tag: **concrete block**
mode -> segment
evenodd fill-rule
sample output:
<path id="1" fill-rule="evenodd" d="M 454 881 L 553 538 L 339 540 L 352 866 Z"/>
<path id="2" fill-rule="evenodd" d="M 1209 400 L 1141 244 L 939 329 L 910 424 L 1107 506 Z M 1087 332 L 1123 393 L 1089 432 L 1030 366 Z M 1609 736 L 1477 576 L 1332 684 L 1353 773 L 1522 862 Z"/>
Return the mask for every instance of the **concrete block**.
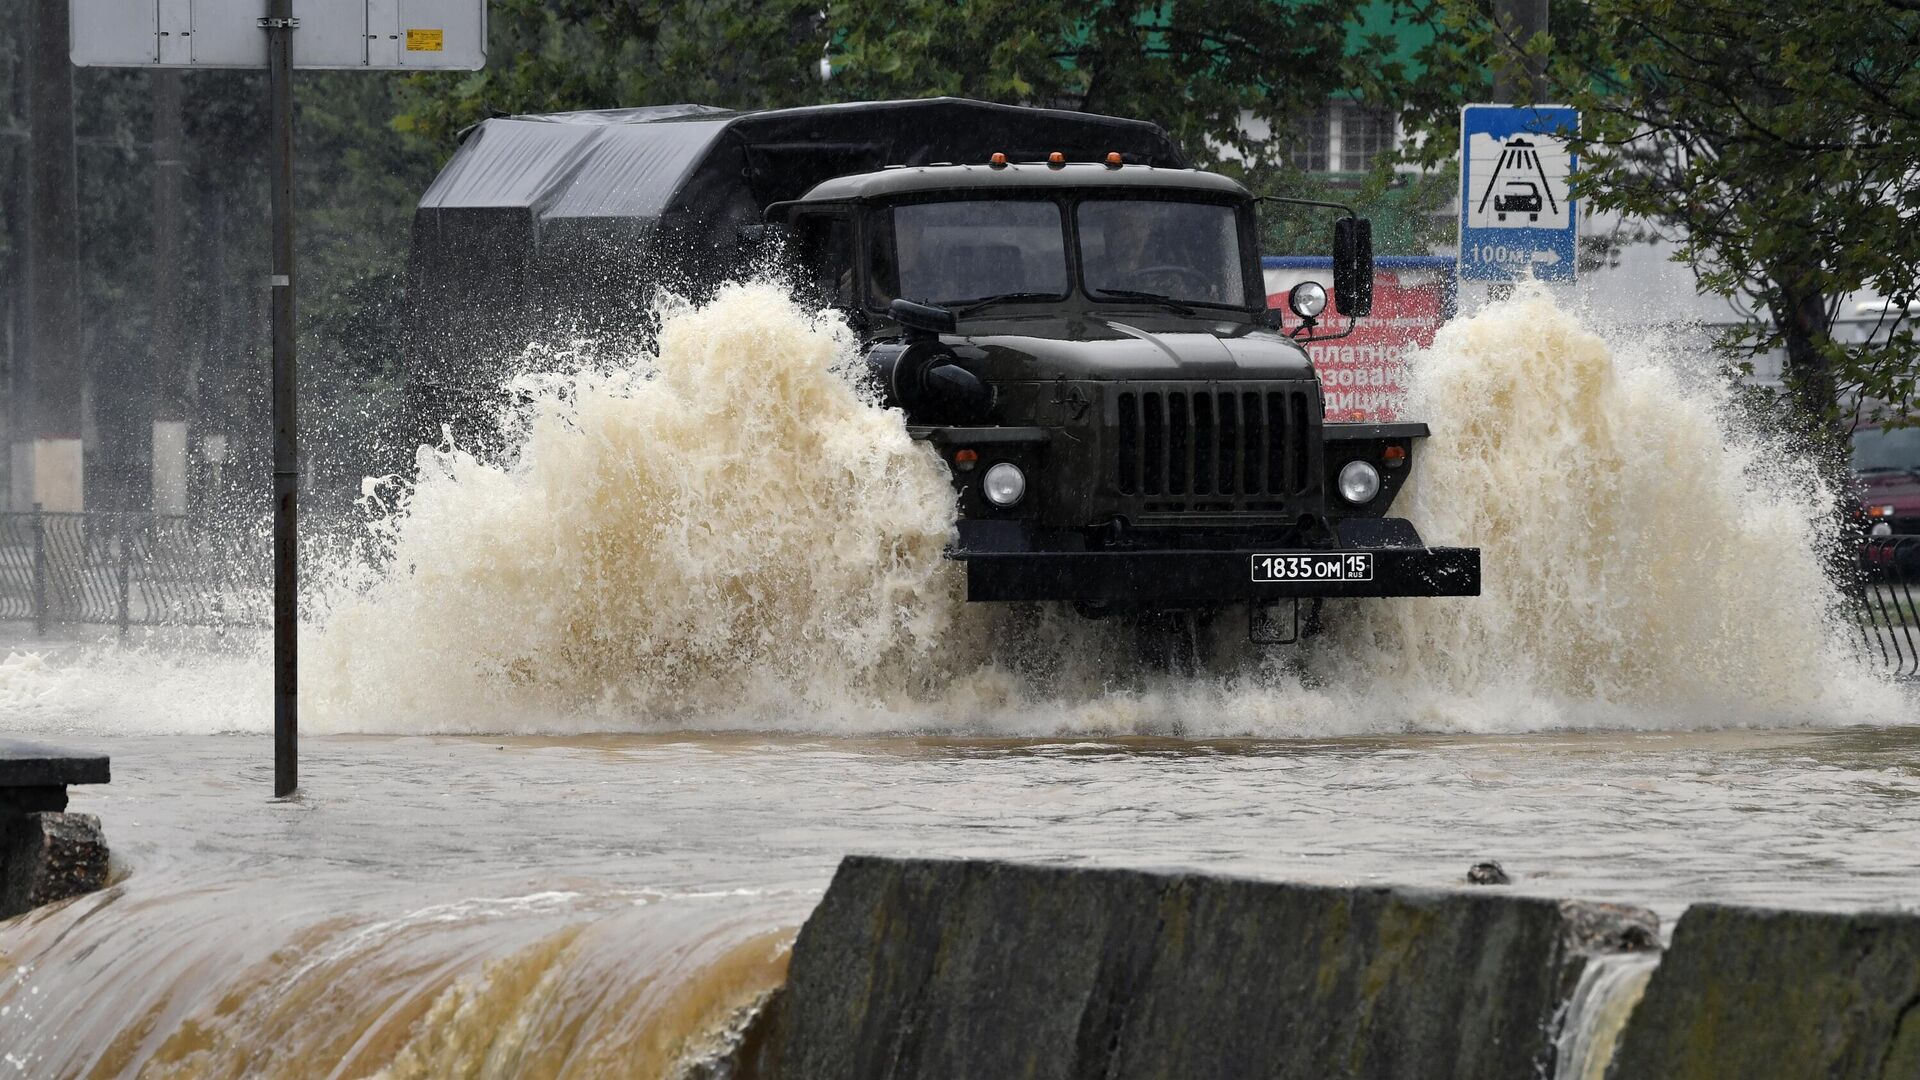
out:
<path id="1" fill-rule="evenodd" d="M 1625 1028 L 1608 1073 L 1609 1080 L 1767 1080 L 1920 1079 L 1920 915 L 1905 913 L 1814 913 L 1695 904 L 1676 923 L 1672 943 Z"/>
<path id="2" fill-rule="evenodd" d="M 1638 909 L 1566 903 L 1503 893 L 1328 887 L 1168 873 L 849 857 L 797 939 L 788 978 L 746 1077 L 857 1080 L 1013 1077 L 1050 1080 L 1237 1080 L 1242 1077 L 1525 1080 L 1552 1074 L 1556 1030 L 1589 953 L 1651 945 L 1653 916 Z"/>
<path id="3" fill-rule="evenodd" d="M 39 906 L 100 889 L 107 883 L 108 852 L 98 818 L 85 813 L 40 812 L 0 816 L 0 918 L 7 918 Z"/>

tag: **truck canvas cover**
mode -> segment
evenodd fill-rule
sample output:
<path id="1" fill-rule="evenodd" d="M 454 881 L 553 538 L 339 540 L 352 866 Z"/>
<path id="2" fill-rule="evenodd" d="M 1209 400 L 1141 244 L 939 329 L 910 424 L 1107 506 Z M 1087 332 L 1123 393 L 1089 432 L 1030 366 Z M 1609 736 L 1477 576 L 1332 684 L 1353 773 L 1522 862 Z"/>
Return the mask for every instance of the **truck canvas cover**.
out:
<path id="1" fill-rule="evenodd" d="M 459 148 L 418 204 L 409 269 L 409 385 L 439 401 L 493 391 L 504 361 L 535 340 L 584 334 L 608 341 L 635 330 L 654 285 L 668 285 L 698 295 L 752 268 L 741 228 L 759 223 L 768 204 L 799 196 L 824 179 L 896 166 L 986 161 L 997 150 L 1016 160 L 1039 160 L 1058 150 L 1071 161 L 1098 161 L 1116 150 L 1130 162 L 1181 168 L 1186 162 L 1164 130 L 1147 122 L 1056 110 L 1035 110 L 950 98 L 737 112 L 698 105 L 676 105 L 489 119 L 467 130 Z"/>

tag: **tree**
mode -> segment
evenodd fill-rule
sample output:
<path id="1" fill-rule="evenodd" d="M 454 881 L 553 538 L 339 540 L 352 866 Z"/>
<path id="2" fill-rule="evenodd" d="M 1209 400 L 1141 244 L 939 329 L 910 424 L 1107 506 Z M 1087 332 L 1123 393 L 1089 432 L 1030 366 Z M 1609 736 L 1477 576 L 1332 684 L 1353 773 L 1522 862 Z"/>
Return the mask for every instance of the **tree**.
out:
<path id="1" fill-rule="evenodd" d="M 1133 0 L 1074 0 L 1050 5 L 1013 0 L 854 0 L 826 5 L 774 0 L 497 0 L 492 8 L 493 61 L 483 73 L 418 77 L 400 125 L 438 139 L 491 114 L 683 101 L 749 108 L 946 94 L 1148 118 L 1162 123 L 1198 161 L 1236 159 L 1261 167 L 1277 164 L 1297 117 L 1311 113 L 1348 82 L 1347 29 L 1355 7 L 1347 0 Z"/>
<path id="2" fill-rule="evenodd" d="M 1863 4 L 1823 0 L 1787 5 L 1753 5 L 1707 0 L 1681 8 L 1651 0 L 1604 0 L 1596 5 L 1596 63 L 1565 66 L 1558 76 L 1587 114 L 1585 185 L 1596 206 L 1660 222 L 1675 230 L 1678 253 L 1694 264 L 1702 287 L 1765 309 L 1769 318 L 1736 342 L 1751 350 L 1785 349 L 1788 402 L 1800 428 L 1819 442 L 1832 442 L 1842 395 L 1858 392 L 1908 413 L 1919 352 L 1907 308 L 1920 281 L 1920 239 L 1907 224 L 1920 203 L 1920 7 L 1892 0 Z M 1891 300 L 1870 340 L 1849 343 L 1836 337 L 1835 324 L 1852 295 L 1869 289 Z"/>
<path id="3" fill-rule="evenodd" d="M 1700 287 L 1766 314 L 1725 342 L 1740 354 L 1785 351 L 1786 423 L 1831 456 L 1839 455 L 1841 403 L 1860 393 L 1900 417 L 1913 413 L 1919 348 L 1908 309 L 1920 280 L 1920 235 L 1909 225 L 1920 204 L 1920 10 L 1912 0 L 1805 0 L 1792 4 L 1754 4 L 1733 0 L 1599 0 L 1556 8 L 1553 36 L 1522 43 L 1498 34 L 1488 0 L 1400 0 L 1407 15 L 1444 28 L 1405 96 L 1419 108 L 1429 154 L 1450 153 L 1456 143 L 1456 105 L 1497 58 L 1522 50 L 1551 53 L 1549 94 L 1582 108 L 1584 128 L 1573 142 L 1583 161 L 1577 187 L 1595 210 L 1620 212 L 1675 245 L 1676 257 L 1693 265 Z M 1890 300 L 1866 341 L 1844 340 L 1835 333 L 1845 302 L 1868 289 Z"/>
<path id="4" fill-rule="evenodd" d="M 706 0 L 496 0 L 491 10 L 492 62 L 482 73 L 415 76 L 396 124 L 450 150 L 455 132 L 491 115 L 690 101 L 740 109 L 940 95 L 1142 117 L 1165 125 L 1193 159 L 1236 175 L 1259 192 L 1315 198 L 1336 195 L 1332 185 L 1289 166 L 1285 154 L 1301 124 L 1343 89 L 1364 83 L 1391 94 L 1409 85 L 1391 39 L 1361 30 L 1362 9 L 1345 0 L 1133 0 L 1078 0 L 1052 5 L 1006 0 L 854 0 L 826 5 L 766 0 L 727 4 Z M 1447 198 L 1452 172 L 1420 179 L 1380 167 L 1356 187 L 1336 194 L 1378 217 L 1380 250 L 1418 252 L 1435 242 L 1432 213 Z M 1265 220 L 1267 253 L 1325 253 L 1327 242 L 1320 215 L 1276 214 Z"/>
<path id="5" fill-rule="evenodd" d="M 834 43 L 832 92 L 845 99 L 884 98 L 941 93 L 1158 120 L 1199 161 L 1237 160 L 1256 167 L 1277 165 L 1301 116 L 1311 115 L 1345 84 L 1346 32 L 1355 6 L 1345 0 L 1197 0 L 1120 3 L 1104 0 L 1036 4 L 1023 0 L 911 0 L 907 3 L 867 0 L 830 7 L 826 24 Z"/>
<path id="6" fill-rule="evenodd" d="M 493 0 L 489 9 L 489 65 L 479 72 L 416 75 L 411 81 L 394 125 L 430 139 L 450 154 L 455 132 L 493 115 L 605 108 L 672 102 L 695 102 L 744 109 L 818 103 L 829 99 L 817 74 L 826 43 L 819 4 L 764 0 Z"/>

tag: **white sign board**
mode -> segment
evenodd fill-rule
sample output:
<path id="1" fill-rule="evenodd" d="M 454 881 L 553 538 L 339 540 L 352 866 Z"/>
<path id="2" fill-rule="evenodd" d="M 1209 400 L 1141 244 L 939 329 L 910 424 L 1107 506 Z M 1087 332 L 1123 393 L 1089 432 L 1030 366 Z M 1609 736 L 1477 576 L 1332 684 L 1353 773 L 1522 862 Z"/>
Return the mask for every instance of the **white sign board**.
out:
<path id="1" fill-rule="evenodd" d="M 1462 133 L 1459 277 L 1469 280 L 1516 281 L 1530 279 L 1570 282 L 1575 278 L 1579 211 L 1569 183 L 1577 163 L 1568 139 L 1580 126 L 1577 110 L 1563 106 L 1468 105 L 1462 109 Z"/>
<path id="2" fill-rule="evenodd" d="M 293 65 L 301 69 L 477 70 L 485 65 L 486 0 L 293 0 L 293 13 L 299 24 L 292 35 Z M 194 68 L 265 68 L 266 35 L 258 23 L 266 14 L 268 0 L 71 0 L 71 58 L 81 66 L 148 66 Z"/>

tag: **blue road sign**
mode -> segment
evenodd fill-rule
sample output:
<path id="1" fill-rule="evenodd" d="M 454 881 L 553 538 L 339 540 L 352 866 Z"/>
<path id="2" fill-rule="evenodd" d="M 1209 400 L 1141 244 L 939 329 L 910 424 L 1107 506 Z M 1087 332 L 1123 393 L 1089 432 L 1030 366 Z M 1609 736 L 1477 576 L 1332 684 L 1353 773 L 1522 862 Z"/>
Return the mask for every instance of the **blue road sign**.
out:
<path id="1" fill-rule="evenodd" d="M 1565 136 L 1578 130 L 1578 111 L 1566 106 L 1519 107 L 1499 105 L 1469 105 L 1462 108 L 1459 277 L 1466 280 L 1518 281 L 1532 278 L 1570 283 L 1574 278 L 1578 213 L 1568 187 L 1575 162 Z"/>

